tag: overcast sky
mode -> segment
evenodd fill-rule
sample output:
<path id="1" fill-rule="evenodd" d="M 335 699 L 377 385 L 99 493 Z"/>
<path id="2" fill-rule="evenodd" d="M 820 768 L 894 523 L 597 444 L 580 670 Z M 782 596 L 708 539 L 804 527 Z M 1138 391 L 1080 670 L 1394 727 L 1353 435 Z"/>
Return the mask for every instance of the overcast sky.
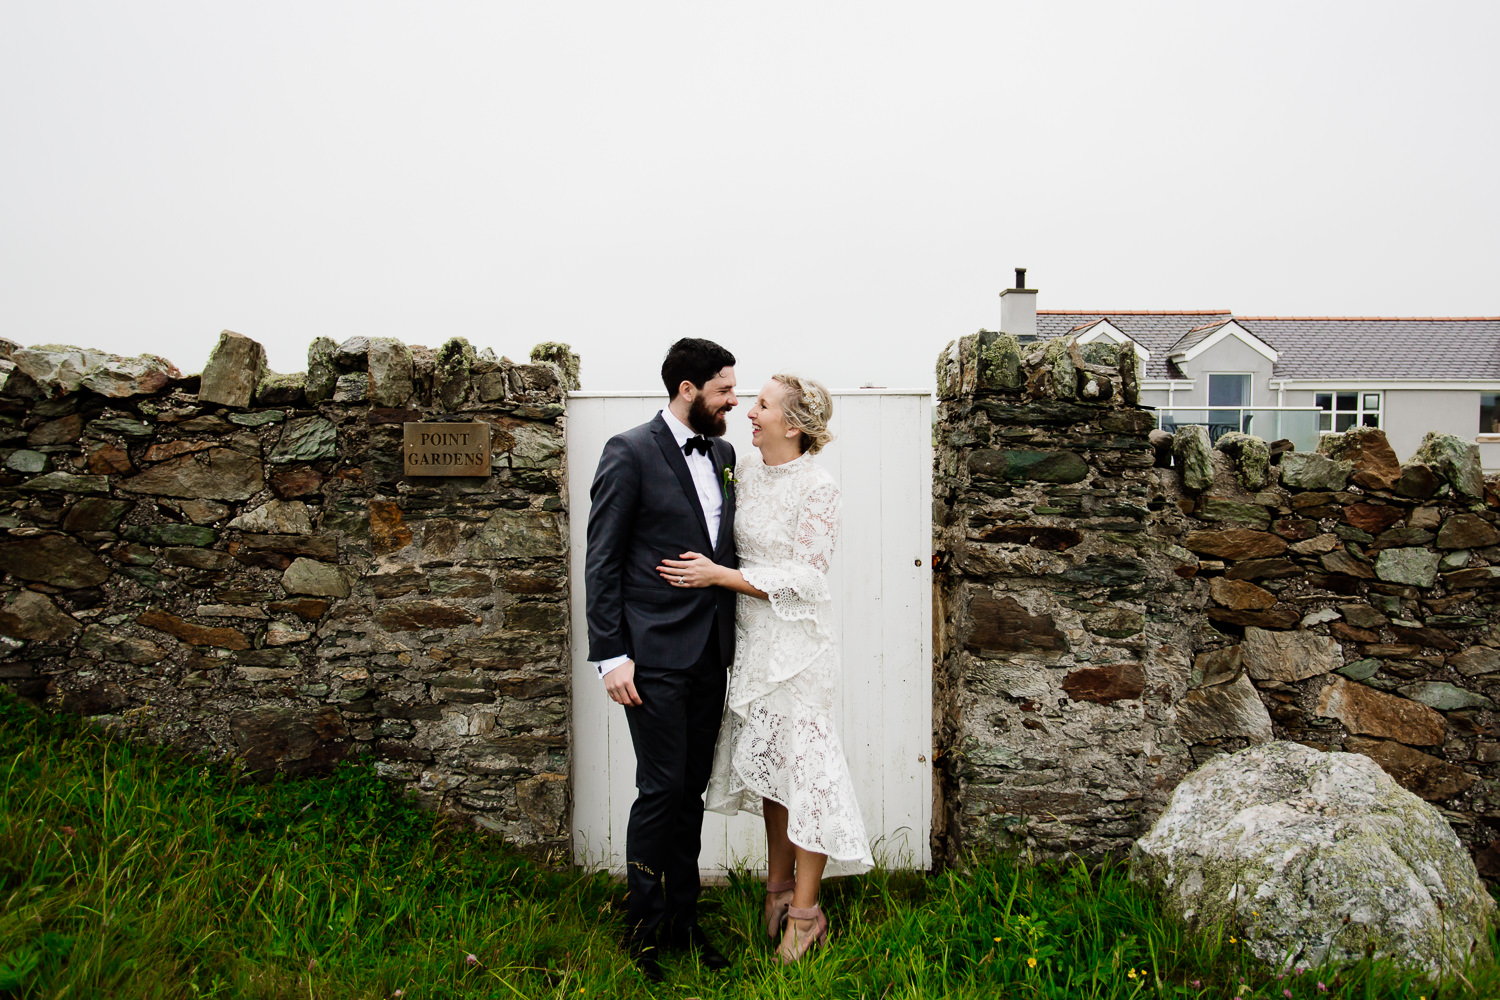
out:
<path id="1" fill-rule="evenodd" d="M 186 371 L 199 371 L 220 329 L 231 328 L 265 343 L 276 371 L 302 371 L 312 337 L 391 336 L 434 347 L 455 334 L 519 360 L 540 340 L 565 340 L 581 353 L 586 390 L 652 387 L 667 343 L 682 335 L 710 336 L 737 353 L 742 384 L 786 366 L 836 385 L 930 386 L 935 355 L 949 339 L 999 324 L 998 293 L 1024 265 L 1042 308 L 1229 308 L 1243 315 L 1498 315 L 1500 254 L 1499 5 L 1492 3 L 907 3 L 409 2 L 186 3 L 11 0 L 0 17 L 0 337 L 165 355 Z"/>

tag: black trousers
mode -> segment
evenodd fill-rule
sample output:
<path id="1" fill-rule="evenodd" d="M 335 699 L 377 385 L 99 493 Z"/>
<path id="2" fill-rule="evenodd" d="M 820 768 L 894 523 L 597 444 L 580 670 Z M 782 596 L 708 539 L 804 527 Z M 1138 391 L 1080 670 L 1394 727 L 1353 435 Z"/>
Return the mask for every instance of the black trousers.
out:
<path id="1" fill-rule="evenodd" d="M 636 758 L 637 797 L 631 809 L 626 836 L 629 942 L 642 946 L 654 944 L 660 934 L 675 939 L 696 922 L 696 903 L 700 892 L 699 863 L 705 792 L 712 766 L 713 753 L 726 696 L 727 673 L 720 654 L 716 625 L 699 659 L 686 669 L 636 663 L 634 682 L 643 704 L 625 708 Z"/>

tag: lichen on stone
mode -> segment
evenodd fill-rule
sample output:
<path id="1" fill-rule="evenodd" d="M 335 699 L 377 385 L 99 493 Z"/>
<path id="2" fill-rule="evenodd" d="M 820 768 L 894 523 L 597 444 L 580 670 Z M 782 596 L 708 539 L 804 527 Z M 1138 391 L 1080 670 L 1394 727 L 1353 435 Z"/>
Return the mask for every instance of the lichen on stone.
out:
<path id="1" fill-rule="evenodd" d="M 564 391 L 575 391 L 581 388 L 581 360 L 568 344 L 557 342 L 542 342 L 533 347 L 530 357 L 533 362 L 549 362 L 557 366 L 561 374 Z"/>

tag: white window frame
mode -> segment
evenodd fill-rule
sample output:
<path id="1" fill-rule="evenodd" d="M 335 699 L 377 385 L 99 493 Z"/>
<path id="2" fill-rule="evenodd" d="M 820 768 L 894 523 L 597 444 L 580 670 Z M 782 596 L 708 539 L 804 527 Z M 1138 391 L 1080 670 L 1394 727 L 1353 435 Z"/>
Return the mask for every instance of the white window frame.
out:
<path id="1" fill-rule="evenodd" d="M 1366 414 L 1373 414 L 1377 420 L 1373 427 L 1382 428 L 1385 410 L 1384 389 L 1354 388 L 1348 386 L 1340 388 L 1319 388 L 1312 391 L 1314 407 L 1318 406 L 1318 395 L 1328 394 L 1332 397 L 1330 409 L 1326 413 L 1330 425 L 1326 430 L 1321 426 L 1324 414 L 1319 415 L 1319 434 L 1342 433 L 1336 429 L 1338 415 L 1352 413 L 1355 419 L 1351 427 L 1366 426 L 1363 419 Z M 1354 392 L 1356 399 L 1356 409 L 1352 411 L 1338 409 L 1338 395 Z M 1380 397 L 1379 406 L 1374 409 L 1365 409 L 1365 398 L 1368 394 Z"/>
<path id="2" fill-rule="evenodd" d="M 1207 405 L 1212 407 L 1212 380 L 1215 375 L 1232 375 L 1245 377 L 1248 388 L 1246 401 L 1239 405 L 1241 409 L 1252 409 L 1255 392 L 1255 373 L 1244 371 L 1213 371 L 1202 373 L 1205 378 L 1205 386 Z"/>

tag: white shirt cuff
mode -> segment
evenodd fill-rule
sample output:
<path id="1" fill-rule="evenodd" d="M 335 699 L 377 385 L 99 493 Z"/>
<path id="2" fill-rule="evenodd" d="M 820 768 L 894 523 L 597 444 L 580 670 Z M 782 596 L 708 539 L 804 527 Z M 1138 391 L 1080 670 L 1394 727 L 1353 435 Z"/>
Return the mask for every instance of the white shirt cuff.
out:
<path id="1" fill-rule="evenodd" d="M 596 664 L 601 678 L 614 669 L 630 661 L 631 657 L 627 654 L 614 657 L 600 662 Z"/>

